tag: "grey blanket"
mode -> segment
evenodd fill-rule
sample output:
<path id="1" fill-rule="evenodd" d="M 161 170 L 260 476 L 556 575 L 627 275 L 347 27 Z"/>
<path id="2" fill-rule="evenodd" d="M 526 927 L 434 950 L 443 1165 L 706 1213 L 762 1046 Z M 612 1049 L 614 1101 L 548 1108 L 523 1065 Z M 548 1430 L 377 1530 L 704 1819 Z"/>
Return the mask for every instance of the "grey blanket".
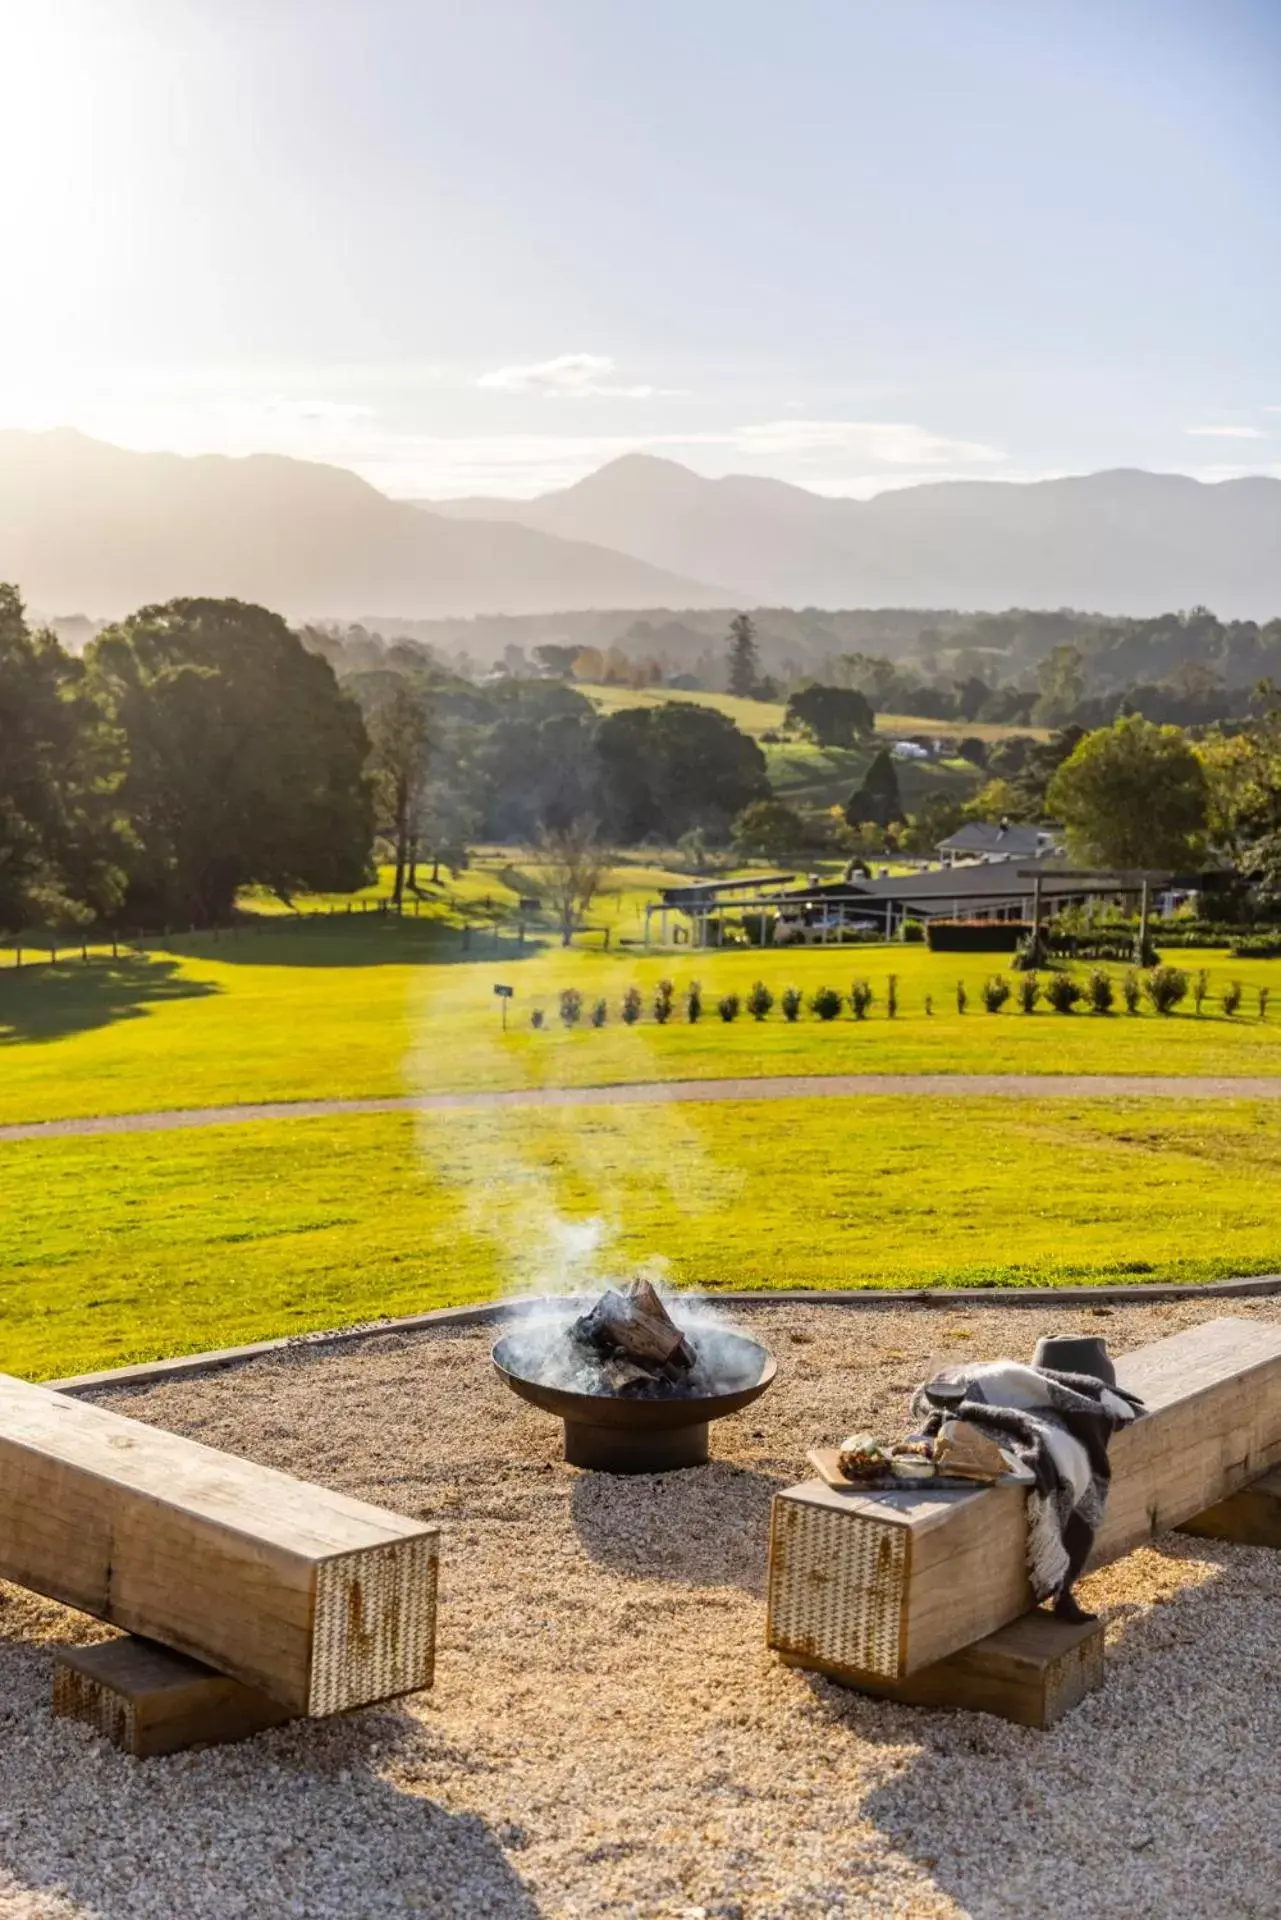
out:
<path id="1" fill-rule="evenodd" d="M 1081 1617 L 1070 1590 L 1086 1563 L 1103 1516 L 1110 1482 L 1108 1447 L 1113 1431 L 1145 1412 L 1140 1399 L 1090 1376 L 1001 1361 L 949 1368 L 914 1390 L 911 1409 L 923 1432 L 936 1435 L 948 1417 L 968 1421 L 1033 1474 L 1028 1500 L 1028 1570 L 1036 1600 L 1054 1597 L 1059 1611 L 1071 1618 Z"/>

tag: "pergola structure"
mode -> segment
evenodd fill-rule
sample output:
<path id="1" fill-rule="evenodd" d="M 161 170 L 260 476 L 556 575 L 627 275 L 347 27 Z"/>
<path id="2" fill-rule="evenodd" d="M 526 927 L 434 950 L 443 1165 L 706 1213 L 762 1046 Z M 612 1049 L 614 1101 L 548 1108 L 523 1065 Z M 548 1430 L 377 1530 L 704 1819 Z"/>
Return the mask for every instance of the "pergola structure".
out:
<path id="1" fill-rule="evenodd" d="M 658 916 L 661 944 L 669 944 L 670 916 L 675 913 L 690 920 L 689 943 L 696 948 L 712 944 L 711 928 L 729 908 L 741 913 L 778 913 L 803 922 L 809 937 L 820 943 L 839 938 L 846 928 L 861 926 L 882 929 L 890 939 L 906 919 L 1019 919 L 1039 927 L 1047 912 L 1100 899 L 1134 898 L 1138 906 L 1144 934 L 1152 901 L 1162 889 L 1203 887 L 1208 876 L 1176 874 L 1167 869 L 1093 869 L 1064 867 L 1048 859 L 1026 864 L 1007 862 L 793 885 L 794 875 L 772 875 L 746 880 L 664 889 L 659 902 L 646 908 L 645 942 L 652 943 L 651 917 Z"/>
<path id="2" fill-rule="evenodd" d="M 738 900 L 734 897 L 743 894 L 760 895 L 762 889 L 770 889 L 776 897 L 778 889 L 791 883 L 797 877 L 791 873 L 775 873 L 724 882 L 695 882 L 688 886 L 661 889 L 659 901 L 645 906 L 644 945 L 651 946 L 653 917 L 658 916 L 660 932 L 659 943 L 664 946 L 670 944 L 670 914 L 675 913 L 686 916 L 691 921 L 690 944 L 697 947 L 708 945 L 707 935 L 710 919 L 729 904 L 756 910 L 758 899 Z"/>

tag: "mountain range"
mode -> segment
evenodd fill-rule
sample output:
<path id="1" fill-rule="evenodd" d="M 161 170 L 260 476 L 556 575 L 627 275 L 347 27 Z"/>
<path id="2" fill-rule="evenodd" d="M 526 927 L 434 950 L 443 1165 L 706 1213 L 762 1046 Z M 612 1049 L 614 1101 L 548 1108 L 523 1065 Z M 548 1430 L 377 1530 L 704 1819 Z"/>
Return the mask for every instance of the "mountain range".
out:
<path id="1" fill-rule="evenodd" d="M 864 500 L 826 497 L 778 481 L 742 476 L 708 479 L 675 462 L 635 453 L 612 462 L 572 486 L 529 500 L 472 499 L 425 503 L 393 500 L 346 469 L 274 455 L 239 457 L 131 452 L 63 428 L 52 432 L 0 431 L 0 579 L 14 581 L 39 613 L 111 616 L 178 594 L 231 594 L 275 607 L 292 618 L 368 619 L 748 606 L 1058 608 L 1141 614 L 1206 604 L 1222 617 L 1267 619 L 1281 613 L 1281 481 L 1259 476 L 1208 484 L 1183 476 L 1124 470 L 1030 483 L 949 481 L 909 487 Z"/>
<path id="2" fill-rule="evenodd" d="M 1258 476 L 1207 484 L 1185 476 L 1124 469 L 1030 483 L 948 481 L 908 487 L 863 500 L 822 496 L 775 480 L 737 476 L 709 480 L 670 460 L 639 454 L 624 456 L 568 488 L 528 501 L 469 499 L 434 504 L 434 511 L 474 520 L 504 517 L 555 537 L 590 541 L 703 580 L 732 581 L 747 600 L 766 605 L 842 607 L 1077 608 L 1142 615 L 1204 603 L 1223 617 L 1268 618 L 1281 612 L 1281 480 Z"/>
<path id="3" fill-rule="evenodd" d="M 630 556 L 500 519 L 468 523 L 390 499 L 346 469 L 271 455 L 236 458 L 128 451 L 63 428 L 52 432 L 0 431 L 0 580 L 16 582 L 29 606 L 46 616 L 75 613 L 114 618 L 145 603 L 182 595 L 230 595 L 266 604 L 295 619 L 547 612 L 604 607 L 671 607 L 723 605 L 728 595 Z"/>

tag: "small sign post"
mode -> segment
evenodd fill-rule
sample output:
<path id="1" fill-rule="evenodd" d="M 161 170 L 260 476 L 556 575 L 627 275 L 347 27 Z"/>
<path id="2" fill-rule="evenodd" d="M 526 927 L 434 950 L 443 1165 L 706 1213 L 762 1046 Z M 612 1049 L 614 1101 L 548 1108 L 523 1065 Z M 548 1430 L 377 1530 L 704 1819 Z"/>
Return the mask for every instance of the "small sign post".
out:
<path id="1" fill-rule="evenodd" d="M 502 1011 L 502 1030 L 507 1031 L 507 1015 L 508 1003 L 514 994 L 514 989 L 508 985 L 495 984 L 493 989 L 494 995 L 500 998 Z"/>

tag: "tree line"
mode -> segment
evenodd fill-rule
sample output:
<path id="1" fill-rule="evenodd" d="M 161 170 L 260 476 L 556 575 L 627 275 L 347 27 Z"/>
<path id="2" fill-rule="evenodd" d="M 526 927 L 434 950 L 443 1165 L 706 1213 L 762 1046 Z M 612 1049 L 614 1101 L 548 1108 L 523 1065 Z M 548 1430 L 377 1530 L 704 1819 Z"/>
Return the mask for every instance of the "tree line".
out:
<path id="1" fill-rule="evenodd" d="M 805 848 L 858 855 L 899 851 L 925 856 L 966 818 L 1063 821 L 1074 856 L 1101 865 L 1179 867 L 1228 860 L 1261 900 L 1281 905 L 1281 698 L 1261 693 L 1249 721 L 1187 729 L 1127 712 L 1094 729 L 1071 722 L 1048 736 L 961 741 L 980 784 L 971 799 L 933 798 L 906 814 L 892 756 L 876 752 L 836 816 L 795 811 L 772 793 L 763 749 L 721 712 L 677 698 L 602 714 L 576 687 L 558 679 L 500 676 L 479 684 L 411 646 L 379 652 L 372 665 L 338 678 L 327 655 L 273 612 L 232 600 L 184 598 L 145 608 L 104 629 L 77 658 L 51 632 L 32 630 L 14 587 L 0 587 L 0 929 L 43 925 L 207 926 L 227 920 L 242 887 L 346 892 L 371 878 L 376 851 L 391 852 L 397 896 L 447 867 L 458 871 L 477 842 L 546 844 L 577 887 L 603 845 L 687 844 L 691 859 L 732 843 L 744 857 L 785 858 Z M 828 746 L 871 743 L 873 702 L 857 689 L 813 682 L 793 690 L 786 723 Z M 759 686 L 754 624 L 744 616 L 729 634 L 730 665 Z"/>
<path id="2" fill-rule="evenodd" d="M 761 749 L 721 714 L 684 703 L 601 714 L 574 689 L 540 680 L 477 686 L 408 654 L 397 663 L 339 681 L 330 663 L 273 612 L 233 600 L 179 599 L 142 609 L 103 630 L 77 658 L 50 631 L 30 628 L 16 587 L 0 588 L 0 925 L 11 933 L 35 925 L 209 926 L 228 920 L 240 889 L 261 884 L 287 898 L 299 890 L 347 891 L 368 882 L 378 840 L 393 850 L 399 894 L 421 860 L 460 866 L 477 839 L 530 842 L 593 822 L 600 840 L 674 842 L 695 828 L 725 838 L 736 815 L 770 791 Z"/>

